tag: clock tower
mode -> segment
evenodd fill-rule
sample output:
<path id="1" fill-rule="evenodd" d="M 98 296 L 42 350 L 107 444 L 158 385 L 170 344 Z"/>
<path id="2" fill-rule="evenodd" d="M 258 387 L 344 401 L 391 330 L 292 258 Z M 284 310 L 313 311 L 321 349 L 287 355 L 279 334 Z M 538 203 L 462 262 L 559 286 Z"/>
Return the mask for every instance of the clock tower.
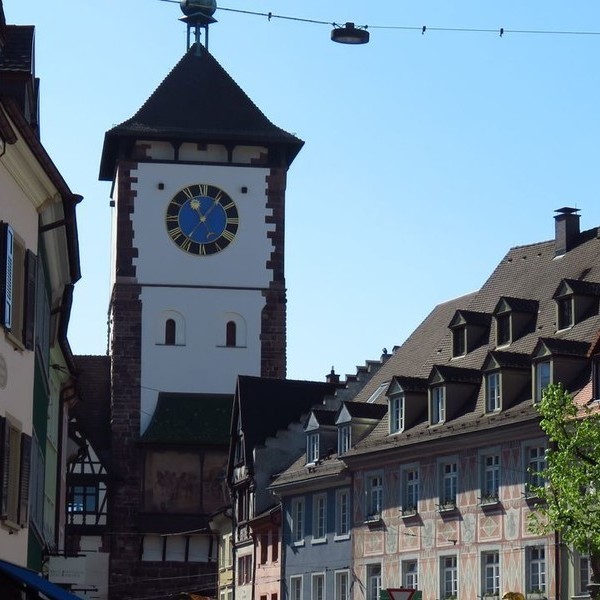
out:
<path id="1" fill-rule="evenodd" d="M 238 374 L 283 378 L 286 374 L 286 294 L 284 274 L 284 207 L 287 170 L 304 143 L 270 122 L 197 39 L 193 45 L 133 117 L 106 132 L 100 167 L 100 180 L 112 181 L 113 233 L 109 339 L 111 359 L 112 477 L 109 511 L 111 522 L 111 598 L 129 597 L 143 589 L 166 591 L 176 589 L 169 584 L 189 577 L 187 589 L 201 589 L 200 580 L 214 569 L 217 548 L 208 526 L 208 516 L 224 506 L 224 468 L 227 452 L 231 401 Z"/>

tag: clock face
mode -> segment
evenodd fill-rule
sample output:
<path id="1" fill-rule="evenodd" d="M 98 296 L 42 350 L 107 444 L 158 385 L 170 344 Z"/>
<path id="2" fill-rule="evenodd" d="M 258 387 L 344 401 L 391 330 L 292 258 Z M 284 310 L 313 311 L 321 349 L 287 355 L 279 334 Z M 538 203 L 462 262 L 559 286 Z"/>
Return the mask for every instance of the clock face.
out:
<path id="1" fill-rule="evenodd" d="M 178 192 L 169 203 L 166 214 L 166 225 L 169 236 L 183 251 L 200 256 L 212 255 L 223 250 L 234 240 L 239 224 L 239 218 L 237 208 L 234 202 L 227 193 L 215 186 L 204 184 L 196 184 L 187 187 Z"/>

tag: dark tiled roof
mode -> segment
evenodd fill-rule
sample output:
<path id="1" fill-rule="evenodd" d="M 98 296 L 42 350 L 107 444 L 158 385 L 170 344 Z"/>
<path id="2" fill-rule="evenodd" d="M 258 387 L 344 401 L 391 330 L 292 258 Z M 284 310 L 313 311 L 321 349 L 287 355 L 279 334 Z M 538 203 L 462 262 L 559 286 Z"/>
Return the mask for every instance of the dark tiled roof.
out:
<path id="1" fill-rule="evenodd" d="M 252 451 L 256 446 L 264 444 L 265 440 L 276 435 L 277 431 L 285 429 L 292 423 L 296 423 L 314 407 L 322 405 L 325 397 L 334 395 L 337 388 L 335 384 L 321 382 L 275 379 L 239 375 L 235 397 L 232 424 L 232 435 L 236 432 L 239 418 L 244 439 L 247 461 L 251 460 Z"/>
<path id="2" fill-rule="evenodd" d="M 574 294 L 592 296 L 600 296 L 600 283 L 589 281 L 574 279 L 564 279 L 563 282 L 570 287 Z M 558 285 L 557 291 L 562 287 L 562 283 Z"/>
<path id="3" fill-rule="evenodd" d="M 5 44 L 0 51 L 0 71 L 4 71 L 23 72 L 27 74 L 33 73 L 34 26 L 28 26 L 7 25 L 4 30 L 5 38 Z"/>
<path id="4" fill-rule="evenodd" d="M 496 314 L 500 304 L 501 304 L 504 300 L 513 312 L 535 314 L 538 312 L 539 302 L 535 300 L 502 296 L 494 309 L 493 314 Z"/>
<path id="5" fill-rule="evenodd" d="M 229 445 L 229 430 L 231 414 L 232 396 L 225 394 L 201 394 L 160 392 L 156 409 L 149 425 L 141 438 L 141 442 L 152 443 L 223 445 Z"/>
<path id="6" fill-rule="evenodd" d="M 364 402 L 347 402 L 349 401 L 343 403 L 351 417 L 358 419 L 371 419 L 378 420 L 383 417 L 387 410 L 387 406 L 384 404 L 372 404 Z"/>
<path id="7" fill-rule="evenodd" d="M 445 382 L 456 382 L 479 383 L 481 379 L 481 375 L 480 370 L 457 367 L 446 365 L 434 365 L 431 373 L 437 372 Z"/>
<path id="8" fill-rule="evenodd" d="M 587 356 L 591 342 L 582 342 L 568 339 L 552 338 L 540 338 L 539 343 L 544 344 L 550 353 L 553 354 L 567 356 L 576 356 L 583 357 Z"/>
<path id="9" fill-rule="evenodd" d="M 393 378 L 402 388 L 406 393 L 406 391 L 413 392 L 426 392 L 428 388 L 428 378 L 422 378 L 402 376 L 398 376 Z"/>
<path id="10" fill-rule="evenodd" d="M 600 241 L 597 227 L 580 233 L 569 251 L 556 259 L 554 240 L 513 248 L 505 256 L 478 292 L 438 307 L 415 331 L 374 378 L 367 387 L 357 395 L 357 400 L 362 400 L 374 391 L 375 385 L 387 375 L 424 377 L 424 370 L 431 370 L 434 365 L 480 371 L 491 352 L 502 366 L 526 369 L 540 339 L 553 354 L 580 357 L 587 356 L 600 331 L 600 314 L 589 315 L 568 329 L 558 331 L 556 305 L 552 296 L 563 279 L 589 282 L 578 289 L 593 289 L 600 276 Z M 485 415 L 484 386 L 480 385 L 475 404 L 442 425 L 429 427 L 426 418 L 402 434 L 389 436 L 387 415 L 375 429 L 348 454 L 348 460 L 354 455 L 466 433 L 499 426 L 527 422 L 536 427 L 538 416 L 531 400 L 529 387 L 513 405 L 496 415 Z M 451 316 L 457 309 L 488 313 L 493 312 L 503 297 L 514 310 L 535 314 L 535 325 L 500 352 L 495 349 L 493 337 L 485 344 L 461 357 L 452 357 L 452 331 L 434 313 L 452 308 Z M 584 383 L 578 374 L 570 383 L 575 394 Z"/>
<path id="11" fill-rule="evenodd" d="M 110 453 L 110 417 L 110 404 L 111 400 L 110 391 L 110 373 L 111 365 L 109 356 L 86 356 L 81 355 L 73 357 L 77 371 L 77 378 L 80 400 L 70 411 L 70 416 L 75 417 L 78 429 L 94 450 L 106 468 Z"/>
<path id="12" fill-rule="evenodd" d="M 312 409 L 311 412 L 314 416 L 320 426 L 335 426 L 335 419 L 337 411 L 329 409 Z"/>
<path id="13" fill-rule="evenodd" d="M 280 148 L 285 155 L 286 163 L 290 164 L 304 143 L 295 136 L 272 124 L 221 66 L 204 47 L 193 45 L 134 116 L 106 133 L 100 171 L 100 179 L 111 179 L 121 140 L 125 138 L 134 139 L 174 140 L 196 142 L 226 142 L 273 146 Z"/>
<path id="14" fill-rule="evenodd" d="M 496 361 L 500 367 L 513 368 L 518 368 L 522 369 L 531 367 L 531 355 L 512 352 L 494 350 L 490 352 L 490 357 Z"/>
<path id="15" fill-rule="evenodd" d="M 492 316 L 491 314 L 474 311 L 466 310 L 458 310 L 455 316 L 452 321 L 453 323 L 457 317 L 462 317 L 467 325 L 472 325 L 489 326 L 491 322 Z"/>

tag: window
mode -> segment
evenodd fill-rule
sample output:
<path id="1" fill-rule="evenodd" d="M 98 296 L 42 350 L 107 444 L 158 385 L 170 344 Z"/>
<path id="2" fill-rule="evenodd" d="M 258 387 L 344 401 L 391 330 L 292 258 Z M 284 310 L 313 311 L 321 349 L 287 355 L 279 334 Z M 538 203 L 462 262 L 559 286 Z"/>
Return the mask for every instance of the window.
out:
<path id="1" fill-rule="evenodd" d="M 458 581 L 457 556 L 453 555 L 451 556 L 445 556 L 440 558 L 440 579 L 441 599 L 453 599 L 457 597 Z"/>
<path id="2" fill-rule="evenodd" d="M 406 468 L 402 470 L 402 515 L 410 515 L 418 513 L 419 488 L 419 473 L 417 468 Z"/>
<path id="3" fill-rule="evenodd" d="M 8 416 L 0 419 L 0 465 L 3 475 L 0 485 L 0 518 L 6 525 L 14 528 L 27 526 L 29 517 L 28 511 L 29 505 L 29 489 L 31 465 L 31 456 L 32 440 L 30 436 L 22 433 L 20 424 Z"/>
<path id="4" fill-rule="evenodd" d="M 237 327 L 235 321 L 228 321 L 226 325 L 226 347 L 235 347 L 237 344 Z"/>
<path id="5" fill-rule="evenodd" d="M 499 372 L 488 373 L 485 378 L 486 382 L 486 412 L 492 412 L 500 410 L 501 406 L 501 377 Z"/>
<path id="6" fill-rule="evenodd" d="M 441 464 L 441 483 L 440 504 L 446 508 L 456 508 L 458 477 L 457 462 L 447 462 Z"/>
<path id="7" fill-rule="evenodd" d="M 221 539 L 220 548 L 220 553 L 219 562 L 220 568 L 226 568 L 231 567 L 232 563 L 232 534 L 227 534 Z"/>
<path id="8" fill-rule="evenodd" d="M 346 489 L 342 490 L 338 490 L 336 494 L 336 536 L 340 537 L 345 536 L 349 536 L 350 532 L 350 495 L 349 490 Z"/>
<path id="9" fill-rule="evenodd" d="M 418 589 L 418 560 L 408 560 L 402 562 L 402 587 L 409 589 Z"/>
<path id="10" fill-rule="evenodd" d="M 367 519 L 372 518 L 379 518 L 381 515 L 383 500 L 383 479 L 381 475 L 377 474 L 367 475 L 367 483 L 366 487 L 367 499 Z"/>
<path id="11" fill-rule="evenodd" d="M 323 573 L 312 574 L 311 596 L 311 600 L 324 600 L 324 583 L 325 577 Z"/>
<path id="12" fill-rule="evenodd" d="M 238 585 L 243 585 L 251 583 L 251 579 L 252 559 L 251 555 L 247 555 L 239 557 L 238 562 Z"/>
<path id="13" fill-rule="evenodd" d="M 268 535 L 266 534 L 261 534 L 259 540 L 260 538 L 260 565 L 266 564 L 268 560 L 268 548 L 269 550 Z"/>
<path id="14" fill-rule="evenodd" d="M 318 461 L 319 457 L 319 433 L 312 433 L 307 436 L 307 463 L 314 463 Z"/>
<path id="15" fill-rule="evenodd" d="M 573 325 L 573 296 L 566 297 L 560 298 L 556 300 L 557 308 L 557 312 L 558 330 L 566 329 Z"/>
<path id="16" fill-rule="evenodd" d="M 590 575 L 590 570 L 589 557 L 576 554 L 575 557 L 575 595 L 588 595 L 589 591 L 587 587 L 591 582 Z"/>
<path id="17" fill-rule="evenodd" d="M 381 588 L 381 564 L 372 564 L 367 566 L 367 575 L 366 579 L 367 587 L 367 596 L 366 600 L 379 600 Z"/>
<path id="18" fill-rule="evenodd" d="M 453 329 L 453 357 L 457 357 L 462 356 L 466 354 L 466 326 L 461 326 Z"/>
<path id="19" fill-rule="evenodd" d="M 484 596 L 488 595 L 498 596 L 500 588 L 500 563 L 499 552 L 495 551 L 482 553 L 482 574 L 481 578 L 482 584 L 482 592 Z"/>
<path id="20" fill-rule="evenodd" d="M 499 497 L 500 481 L 500 457 L 498 454 L 482 455 L 482 474 L 481 497 L 482 504 L 497 501 Z"/>
<path id="21" fill-rule="evenodd" d="M 432 389 L 431 394 L 431 425 L 442 423 L 445 419 L 445 387 L 441 386 Z"/>
<path id="22" fill-rule="evenodd" d="M 347 453 L 351 446 L 351 427 L 348 423 L 348 425 L 341 425 L 338 430 L 338 453 L 341 454 Z"/>
<path id="23" fill-rule="evenodd" d="M 313 541 L 319 540 L 321 541 L 326 538 L 326 495 L 322 494 L 314 496 L 313 505 Z"/>
<path id="24" fill-rule="evenodd" d="M 296 546 L 304 543 L 304 498 L 293 499 L 291 504 L 292 512 L 292 521 L 291 525 L 292 533 L 292 541 Z"/>
<path id="25" fill-rule="evenodd" d="M 545 549 L 543 546 L 531 546 L 526 549 L 527 586 L 526 593 L 546 592 L 546 572 Z"/>
<path id="26" fill-rule="evenodd" d="M 86 514 L 94 514 L 97 512 L 98 502 L 98 490 L 96 485 L 76 485 L 69 487 L 69 494 L 67 511 L 71 513 Z"/>
<path id="27" fill-rule="evenodd" d="M 290 578 L 290 600 L 302 600 L 302 576 L 295 576 Z"/>
<path id="28" fill-rule="evenodd" d="M 174 319 L 170 318 L 165 321 L 165 342 L 164 340 L 165 345 L 176 345 L 176 323 Z"/>
<path id="29" fill-rule="evenodd" d="M 405 398 L 404 394 L 399 394 L 391 397 L 389 401 L 390 419 L 390 433 L 396 433 L 404 430 L 405 420 Z"/>
<path id="30" fill-rule="evenodd" d="M 527 487 L 526 492 L 530 495 L 535 492 L 535 488 L 543 487 L 545 483 L 542 473 L 546 469 L 545 451 L 545 447 L 540 446 L 526 448 L 527 472 Z"/>
<path id="31" fill-rule="evenodd" d="M 272 531 L 271 559 L 274 564 L 278 561 L 279 551 L 279 536 L 277 531 Z"/>
<path id="32" fill-rule="evenodd" d="M 550 383 L 551 375 L 551 368 L 550 361 L 545 361 L 535 364 L 535 394 L 534 401 L 537 402 L 541 401 L 542 397 L 543 391 Z"/>
<path id="33" fill-rule="evenodd" d="M 505 313 L 499 314 L 496 317 L 496 326 L 497 346 L 505 345 L 510 343 L 511 339 L 511 320 L 510 311 Z"/>
<path id="34" fill-rule="evenodd" d="M 335 573 L 334 586 L 335 584 L 334 596 L 335 600 L 349 600 L 349 575 L 348 571 L 336 571 Z"/>
<path id="35" fill-rule="evenodd" d="M 11 226 L 5 223 L 0 223 L 0 321 L 13 340 L 19 345 L 31 350 L 34 346 L 34 334 L 37 258 L 31 251 L 27 250 L 24 244 L 14 232 Z"/>

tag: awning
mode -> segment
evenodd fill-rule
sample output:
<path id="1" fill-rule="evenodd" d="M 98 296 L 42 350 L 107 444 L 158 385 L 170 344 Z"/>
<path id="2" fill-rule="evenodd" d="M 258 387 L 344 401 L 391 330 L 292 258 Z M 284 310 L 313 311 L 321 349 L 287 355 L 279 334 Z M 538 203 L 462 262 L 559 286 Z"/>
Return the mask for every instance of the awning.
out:
<path id="1" fill-rule="evenodd" d="M 5 574 L 17 583 L 21 583 L 28 588 L 28 591 L 34 591 L 42 593 L 51 600 L 82 600 L 81 598 L 39 576 L 36 572 L 13 564 L 0 559 L 0 572 Z"/>

